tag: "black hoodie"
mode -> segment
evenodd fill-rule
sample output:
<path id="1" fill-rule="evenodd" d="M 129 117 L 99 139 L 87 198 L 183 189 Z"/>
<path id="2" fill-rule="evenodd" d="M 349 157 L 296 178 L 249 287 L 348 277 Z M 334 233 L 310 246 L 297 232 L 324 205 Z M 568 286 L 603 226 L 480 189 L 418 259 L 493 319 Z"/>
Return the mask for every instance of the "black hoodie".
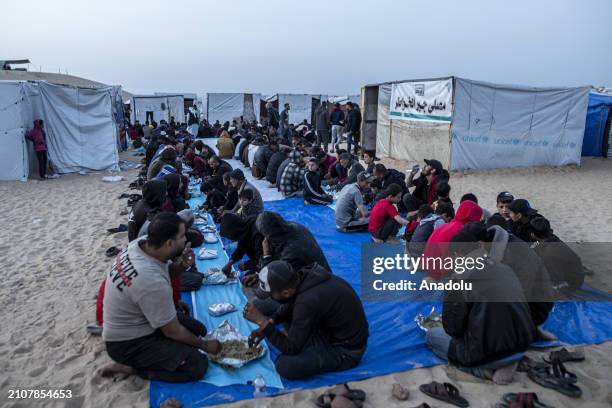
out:
<path id="1" fill-rule="evenodd" d="M 282 151 L 278 151 L 273 154 L 268 162 L 266 169 L 266 180 L 272 184 L 276 184 L 277 174 L 278 170 L 280 166 L 287 158 L 287 153 Z"/>
<path id="2" fill-rule="evenodd" d="M 167 193 L 168 199 L 172 205 L 176 213 L 183 210 L 189 208 L 185 200 L 181 197 L 179 192 L 181 179 L 180 175 L 175 173 L 167 174 L 161 178 L 167 183 Z"/>
<path id="3" fill-rule="evenodd" d="M 314 333 L 320 334 L 329 341 L 332 346 L 340 348 L 354 357 L 361 357 L 365 351 L 369 334 L 369 329 L 362 303 L 352 287 L 343 279 L 329 273 L 317 264 L 300 270 L 301 279 L 293 303 L 283 304 L 272 317 L 278 323 L 288 321 L 290 325 L 288 334 L 284 335 L 272 324 L 268 324 L 263 332 L 273 345 L 282 353 L 288 355 L 295 355 L 302 351 L 310 336 Z"/>
<path id="4" fill-rule="evenodd" d="M 264 238 L 259 232 L 255 226 L 256 217 L 243 218 L 235 214 L 229 213 L 222 216 L 220 228 L 220 235 L 225 238 L 237 242 L 237 247 L 230 258 L 233 262 L 241 261 L 245 254 L 249 257 L 246 266 L 248 270 L 256 270 L 263 253 L 262 246 L 262 242 Z"/>
<path id="5" fill-rule="evenodd" d="M 138 234 L 143 224 L 158 212 L 160 211 L 160 207 L 166 199 L 167 193 L 167 183 L 162 180 L 153 180 L 145 183 L 142 190 L 143 198 L 134 205 L 128 217 L 128 239 L 130 242 L 138 237 Z"/>
<path id="6" fill-rule="evenodd" d="M 307 228 L 300 224 L 286 221 L 278 214 L 273 212 L 263 212 L 257 217 L 256 226 L 263 236 L 268 238 L 271 249 L 271 255 L 262 259 L 262 267 L 275 260 L 282 260 L 288 262 L 294 269 L 298 270 L 302 268 L 316 263 L 320 265 L 326 270 L 332 272 L 326 258 L 316 240 Z"/>

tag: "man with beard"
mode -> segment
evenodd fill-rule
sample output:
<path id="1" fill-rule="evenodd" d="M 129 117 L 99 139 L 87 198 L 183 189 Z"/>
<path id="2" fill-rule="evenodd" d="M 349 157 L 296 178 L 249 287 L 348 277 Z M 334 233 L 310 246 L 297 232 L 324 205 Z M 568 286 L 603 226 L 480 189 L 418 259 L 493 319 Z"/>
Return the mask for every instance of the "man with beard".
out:
<path id="1" fill-rule="evenodd" d="M 145 379 L 172 382 L 187 382 L 199 380 L 206 372 L 208 363 L 205 355 L 200 350 L 214 354 L 220 352 L 221 346 L 217 340 L 208 341 L 201 339 L 206 333 L 206 327 L 198 321 L 184 314 L 178 314 L 173 299 L 171 277 L 179 275 L 194 265 L 195 257 L 190 245 L 186 245 L 185 224 L 178 215 L 170 213 L 160 213 L 150 223 L 147 236 L 132 242 L 116 259 L 106 278 L 103 315 L 104 325 L 103 336 L 108 354 L 116 362 L 102 368 L 101 375 L 106 377 L 118 374 L 137 375 Z"/>

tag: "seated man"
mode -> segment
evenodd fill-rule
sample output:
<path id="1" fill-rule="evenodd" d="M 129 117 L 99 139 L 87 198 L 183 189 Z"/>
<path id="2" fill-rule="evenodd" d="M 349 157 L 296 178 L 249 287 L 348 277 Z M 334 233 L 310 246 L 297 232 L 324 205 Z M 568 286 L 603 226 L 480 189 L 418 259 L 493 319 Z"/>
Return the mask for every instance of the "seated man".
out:
<path id="1" fill-rule="evenodd" d="M 409 221 L 399 215 L 396 205 L 402 200 L 402 188 L 396 184 L 392 184 L 384 191 L 385 198 L 381 199 L 373 208 L 370 215 L 368 230 L 371 234 L 374 242 L 381 243 L 386 242 L 396 244 L 400 242 L 396 237 L 401 225 L 408 225 Z"/>
<path id="2" fill-rule="evenodd" d="M 433 159 L 429 160 L 425 159 L 425 165 L 419 177 L 415 180 L 414 178 L 418 172 L 418 167 L 413 168 L 412 171 L 408 174 L 407 187 L 415 187 L 412 193 L 413 196 L 419 199 L 422 203 L 432 205 L 437 199 L 436 184 L 442 181 L 448 182 L 449 176 L 448 171 L 443 168 L 441 162 Z"/>
<path id="3" fill-rule="evenodd" d="M 233 265 L 238 262 L 238 270 L 247 272 L 243 278 L 243 285 L 250 286 L 257 282 L 257 275 L 255 274 L 259 269 L 258 267 L 263 255 L 262 248 L 263 235 L 259 232 L 255 225 L 256 217 L 242 218 L 235 214 L 228 213 L 221 218 L 220 233 L 222 237 L 236 242 L 237 246 L 235 250 L 231 255 L 227 263 L 223 266 L 222 270 L 225 274 L 229 274 Z M 246 254 L 249 260 L 242 260 Z"/>
<path id="4" fill-rule="evenodd" d="M 217 142 L 216 146 L 219 152 L 218 155 L 221 159 L 230 159 L 233 157 L 234 149 L 234 144 L 231 138 L 229 133 L 227 131 L 223 131 L 220 136 Z"/>
<path id="5" fill-rule="evenodd" d="M 307 168 L 308 169 L 304 175 L 303 190 L 303 198 L 307 204 L 317 204 L 326 205 L 333 202 L 333 197 L 325 193 L 321 187 L 321 181 L 319 169 L 319 160 L 315 158 L 312 158 L 308 161 Z"/>
<path id="6" fill-rule="evenodd" d="M 298 379 L 310 377 L 321 373 L 346 370 L 357 366 L 366 350 L 369 330 L 362 303 L 352 287 L 343 279 L 328 272 L 318 265 L 295 270 L 286 261 L 273 261 L 259 272 L 260 294 L 269 296 L 282 304 L 269 319 L 250 302 L 244 309 L 244 317 L 259 326 L 249 337 L 250 344 L 266 337 L 281 353 L 275 363 L 276 369 L 281 376 L 288 379 Z M 289 331 L 285 334 L 275 327 L 275 323 L 288 323 Z"/>
<path id="7" fill-rule="evenodd" d="M 240 194 L 247 189 L 251 191 L 250 207 L 249 211 L 254 215 L 261 213 L 264 209 L 264 206 L 262 198 L 257 188 L 247 181 L 243 172 L 239 169 L 234 169 L 230 174 L 230 181 L 233 188 L 237 191 L 239 199 L 232 211 L 232 212 L 237 213 L 241 206 L 240 199 Z"/>
<path id="8" fill-rule="evenodd" d="M 189 245 L 185 245 L 185 224 L 178 215 L 171 213 L 160 213 L 151 221 L 146 238 L 133 241 L 117 259 L 107 277 L 104 293 L 104 306 L 103 315 L 104 325 L 103 336 L 109 356 L 116 362 L 103 368 L 101 374 L 108 377 L 117 374 L 135 374 L 145 379 L 172 382 L 186 382 L 199 380 L 206 372 L 208 363 L 205 355 L 200 350 L 214 354 L 219 352 L 221 347 L 218 341 L 206 341 L 199 338 L 207 333 L 203 323 L 177 312 L 173 300 L 171 277 L 179 275 L 194 264 L 195 256 Z"/>
<path id="9" fill-rule="evenodd" d="M 206 211 L 214 211 L 225 204 L 226 200 L 225 194 L 221 191 L 213 187 L 212 183 L 206 182 L 202 182 L 200 187 L 200 191 L 206 195 L 206 199 L 202 206 Z"/>
<path id="10" fill-rule="evenodd" d="M 531 221 L 532 232 L 535 242 L 532 247 L 542 260 L 550 276 L 554 288 L 566 296 L 571 296 L 582 286 L 585 276 L 585 269 L 579 255 L 575 252 L 557 236 L 553 232 L 547 219 L 543 217 L 538 217 Z"/>
<path id="11" fill-rule="evenodd" d="M 152 180 L 155 178 L 165 165 L 173 165 L 177 158 L 177 151 L 172 147 L 165 147 L 159 154 L 157 158 L 153 160 L 148 168 L 147 173 L 147 179 Z"/>
<path id="12" fill-rule="evenodd" d="M 211 176 L 206 177 L 204 181 L 210 182 L 217 190 L 225 191 L 223 180 L 223 174 L 233 171 L 231 165 L 217 156 L 214 155 L 209 158 L 208 163 L 212 170 Z"/>
<path id="13" fill-rule="evenodd" d="M 533 236 L 533 229 L 531 225 L 531 221 L 537 218 L 541 218 L 542 217 L 537 210 L 533 209 L 528 201 L 524 199 L 515 199 L 507 205 L 512 223 L 512 233 L 521 239 L 526 242 L 533 242 L 536 240 Z"/>
<path id="14" fill-rule="evenodd" d="M 238 209 L 235 213 L 242 218 L 247 218 L 251 217 L 256 216 L 261 212 L 254 204 L 254 198 L 253 191 L 249 189 L 244 189 L 238 193 Z"/>
<path id="15" fill-rule="evenodd" d="M 301 197 L 302 193 L 305 170 L 302 154 L 300 150 L 296 149 L 289 154 L 289 159 L 290 161 L 285 168 L 280 178 L 279 190 L 283 195 L 285 197 Z"/>
<path id="16" fill-rule="evenodd" d="M 474 284 L 471 291 L 445 291 L 442 313 L 443 327 L 432 328 L 427 333 L 426 340 L 427 344 L 437 356 L 476 376 L 497 381 L 494 371 L 510 363 L 497 360 L 525 350 L 536 338 L 536 328 L 531 318 L 529 306 L 525 299 L 520 282 L 510 267 L 487 257 L 484 250 L 473 235 L 468 232 L 461 231 L 452 238 L 449 252 L 453 258 L 470 258 L 477 262 L 480 257 L 483 267 L 473 267 L 454 277 Z M 487 363 L 487 368 L 477 367 Z"/>
<path id="17" fill-rule="evenodd" d="M 369 212 L 364 205 L 364 194 L 368 189 L 373 179 L 371 175 L 365 172 L 361 172 L 357 177 L 357 182 L 347 185 L 340 191 L 335 210 L 336 225 L 339 230 L 346 232 L 354 232 L 367 230 L 369 223 Z"/>
<path id="18" fill-rule="evenodd" d="M 448 204 L 453 206 L 450 196 L 451 187 L 446 181 L 442 181 L 436 184 L 436 193 L 438 198 L 431 206 L 434 212 L 438 206 L 442 204 Z"/>
<path id="19" fill-rule="evenodd" d="M 340 155 L 339 160 L 340 165 L 346 172 L 346 178 L 338 182 L 337 188 L 340 189 L 349 184 L 355 183 L 357 180 L 357 175 L 365 170 L 358 160 L 353 157 L 350 153 L 344 153 Z"/>
<path id="20" fill-rule="evenodd" d="M 265 177 L 268 182 L 275 185 L 277 180 L 277 173 L 281 165 L 287 158 L 287 153 L 284 149 L 280 149 L 274 153 L 271 157 L 267 165 L 266 170 Z"/>
<path id="21" fill-rule="evenodd" d="M 136 203 L 132 208 L 128 217 L 128 238 L 129 242 L 135 240 L 139 235 L 140 230 L 147 221 L 153 218 L 153 216 L 162 211 L 161 207 L 165 202 L 167 198 L 167 182 L 160 180 L 152 180 L 146 182 L 142 189 L 143 198 Z"/>
<path id="22" fill-rule="evenodd" d="M 259 148 L 255 154 L 254 159 L 254 164 L 251 168 L 254 177 L 260 179 L 266 177 L 267 173 L 267 168 L 270 161 L 272 157 L 275 153 L 279 151 L 279 147 L 277 141 L 272 141 L 268 145 L 264 145 Z"/>
<path id="23" fill-rule="evenodd" d="M 440 220 L 440 216 L 434 213 L 433 209 L 428 204 L 423 204 L 418 208 L 417 219 L 418 225 L 412 234 L 409 242 L 407 242 L 407 248 L 409 253 L 413 256 L 421 256 L 428 240 L 434 230 L 436 221 Z"/>

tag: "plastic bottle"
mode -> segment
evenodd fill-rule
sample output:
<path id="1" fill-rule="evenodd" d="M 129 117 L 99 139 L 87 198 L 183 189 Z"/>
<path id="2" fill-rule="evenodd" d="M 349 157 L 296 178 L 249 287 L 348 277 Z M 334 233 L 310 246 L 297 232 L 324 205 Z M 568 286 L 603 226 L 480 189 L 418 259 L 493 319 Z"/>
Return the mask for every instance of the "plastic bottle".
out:
<path id="1" fill-rule="evenodd" d="M 266 384 L 264 379 L 261 374 L 257 374 L 253 382 L 254 391 L 253 396 L 255 400 L 254 408 L 265 408 L 266 406 L 263 400 L 266 396 Z"/>

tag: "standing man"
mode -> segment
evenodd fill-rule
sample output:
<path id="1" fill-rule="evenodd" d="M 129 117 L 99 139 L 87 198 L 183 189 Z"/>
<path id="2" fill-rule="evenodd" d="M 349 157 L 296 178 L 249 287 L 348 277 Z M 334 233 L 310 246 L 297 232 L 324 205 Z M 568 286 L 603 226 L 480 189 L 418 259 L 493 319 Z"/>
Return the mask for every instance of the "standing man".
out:
<path id="1" fill-rule="evenodd" d="M 197 115 L 197 111 L 195 107 L 190 107 L 189 109 L 188 120 L 188 131 L 190 135 L 194 138 L 196 138 L 198 134 L 199 128 L 198 120 Z"/>
<path id="2" fill-rule="evenodd" d="M 362 118 L 359 109 L 351 102 L 347 102 L 347 119 L 346 123 L 347 139 L 347 152 L 351 153 L 351 147 L 354 143 L 354 154 L 357 155 L 359 147 L 359 138 Z"/>
<path id="3" fill-rule="evenodd" d="M 284 110 L 280 114 L 279 132 L 281 137 L 288 141 L 289 141 L 291 136 L 291 132 L 289 128 L 289 115 L 290 107 L 289 103 L 284 103 Z"/>
<path id="4" fill-rule="evenodd" d="M 324 100 L 315 112 L 315 118 L 316 142 L 317 146 L 321 146 L 323 142 L 323 147 L 325 152 L 327 152 L 330 135 L 330 114 L 328 110 L 327 104 Z"/>
<path id="5" fill-rule="evenodd" d="M 278 111 L 271 102 L 266 102 L 266 109 L 268 114 L 267 116 L 268 118 L 269 134 L 272 138 L 276 135 L 279 125 L 280 118 Z"/>
<path id="6" fill-rule="evenodd" d="M 337 145 L 341 142 L 342 131 L 344 126 L 345 115 L 341 108 L 339 103 L 335 103 L 333 110 L 330 115 L 331 130 L 331 134 L 332 154 L 337 149 Z"/>

